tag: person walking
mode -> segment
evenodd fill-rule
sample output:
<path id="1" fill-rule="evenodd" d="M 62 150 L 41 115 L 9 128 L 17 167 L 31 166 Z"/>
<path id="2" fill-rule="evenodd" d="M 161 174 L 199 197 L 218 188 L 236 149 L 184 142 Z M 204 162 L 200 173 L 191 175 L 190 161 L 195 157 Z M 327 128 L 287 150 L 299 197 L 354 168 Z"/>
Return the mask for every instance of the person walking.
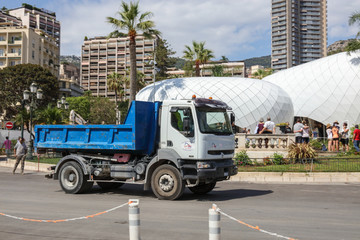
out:
<path id="1" fill-rule="evenodd" d="M 326 129 L 327 127 L 326 134 L 327 132 L 328 146 L 328 151 L 332 151 L 332 137 L 333 139 L 331 125 L 329 124 L 327 124 Z"/>
<path id="2" fill-rule="evenodd" d="M 302 143 L 304 143 L 308 144 L 309 142 L 310 136 L 309 131 L 310 129 L 306 121 L 304 119 L 303 123 L 302 134 Z"/>
<path id="3" fill-rule="evenodd" d="M 26 144 L 25 143 L 24 138 L 20 138 L 18 143 L 15 145 L 14 149 L 14 153 L 16 157 L 16 160 L 13 171 L 13 174 L 15 174 L 16 169 L 20 161 L 21 161 L 21 174 L 24 174 L 24 169 L 25 161 L 27 150 Z"/>
<path id="4" fill-rule="evenodd" d="M 332 135 L 333 151 L 334 151 L 338 152 L 339 150 L 339 130 L 337 120 L 336 123 L 335 121 L 331 130 L 332 131 Z"/>
<path id="5" fill-rule="evenodd" d="M 341 141 L 343 148 L 344 153 L 345 151 L 349 151 L 349 129 L 347 128 L 347 124 L 345 121 L 343 124 L 343 127 L 341 131 Z"/>
<path id="6" fill-rule="evenodd" d="M 295 143 L 298 144 L 302 143 L 302 130 L 304 126 L 303 125 L 301 122 L 300 118 L 298 118 L 296 122 L 296 123 L 293 128 L 293 132 L 295 133 Z"/>
<path id="7" fill-rule="evenodd" d="M 2 148 L 5 146 L 5 153 L 7 157 L 8 158 L 9 158 L 11 151 L 11 140 L 10 142 L 9 137 L 6 137 L 6 139 L 2 145 L 1 149 Z"/>
<path id="8" fill-rule="evenodd" d="M 357 153 L 355 154 L 359 154 L 360 149 L 359 151 L 360 136 L 360 132 L 359 127 L 356 123 L 355 128 L 355 129 L 353 133 L 353 140 L 354 148 L 355 148 Z"/>

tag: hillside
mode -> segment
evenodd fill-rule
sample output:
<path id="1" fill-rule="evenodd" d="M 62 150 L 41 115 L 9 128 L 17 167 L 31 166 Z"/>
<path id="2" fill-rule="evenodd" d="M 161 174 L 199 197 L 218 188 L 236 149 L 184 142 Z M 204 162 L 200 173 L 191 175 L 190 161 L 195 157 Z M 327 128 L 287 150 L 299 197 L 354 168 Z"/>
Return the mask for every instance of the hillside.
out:
<path id="1" fill-rule="evenodd" d="M 71 63 L 78 67 L 80 67 L 80 57 L 73 55 L 63 55 L 65 56 L 60 56 L 60 63 L 65 63 L 63 62 Z"/>
<path id="2" fill-rule="evenodd" d="M 268 56 L 256 57 L 243 60 L 245 62 L 245 66 L 248 67 L 250 67 L 254 65 L 261 65 L 265 67 L 266 68 L 270 68 L 271 66 L 271 57 L 269 54 Z"/>

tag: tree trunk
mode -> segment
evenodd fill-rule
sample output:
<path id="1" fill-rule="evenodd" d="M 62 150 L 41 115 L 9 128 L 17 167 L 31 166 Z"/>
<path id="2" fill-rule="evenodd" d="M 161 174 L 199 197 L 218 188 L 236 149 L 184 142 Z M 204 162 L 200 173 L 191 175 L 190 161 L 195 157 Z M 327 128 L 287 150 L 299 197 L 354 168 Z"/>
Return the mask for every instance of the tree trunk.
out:
<path id="1" fill-rule="evenodd" d="M 200 75 L 200 66 L 199 68 L 200 63 L 199 60 L 196 60 L 195 63 L 195 71 L 196 77 L 199 77 Z"/>
<path id="2" fill-rule="evenodd" d="M 135 100 L 136 90 L 137 81 L 136 77 L 136 46 L 135 37 L 131 36 L 130 37 L 129 47 L 130 53 L 130 93 L 129 108 L 130 106 L 132 101 Z"/>

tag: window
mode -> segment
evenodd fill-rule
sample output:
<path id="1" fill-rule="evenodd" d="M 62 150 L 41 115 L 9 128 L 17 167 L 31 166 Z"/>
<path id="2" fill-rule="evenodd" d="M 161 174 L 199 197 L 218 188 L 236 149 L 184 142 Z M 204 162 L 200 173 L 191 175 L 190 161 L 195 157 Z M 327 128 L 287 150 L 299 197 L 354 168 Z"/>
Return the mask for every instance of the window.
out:
<path id="1" fill-rule="evenodd" d="M 0 49 L 0 56 L 4 56 L 4 49 Z"/>
<path id="2" fill-rule="evenodd" d="M 2 61 L 0 61 L 0 66 L 4 66 L 4 62 Z"/>
<path id="3" fill-rule="evenodd" d="M 5 41 L 5 36 L 0 36 L 0 41 Z"/>
<path id="4" fill-rule="evenodd" d="M 197 116 L 199 124 L 200 130 L 203 133 L 215 134 L 220 135 L 227 135 L 232 134 L 232 129 L 230 123 L 229 118 L 225 109 L 219 109 L 202 107 L 196 109 Z"/>
<path id="5" fill-rule="evenodd" d="M 171 111 L 171 126 L 177 130 L 182 134 L 187 137 L 193 137 L 194 135 L 194 123 L 192 115 L 191 110 L 190 108 L 182 108 L 172 107 L 170 113 Z M 184 124 L 185 121 L 185 125 L 189 125 L 189 129 L 185 129 Z"/>
<path id="6" fill-rule="evenodd" d="M 36 58 L 35 57 L 35 51 L 32 51 L 32 59 Z"/>

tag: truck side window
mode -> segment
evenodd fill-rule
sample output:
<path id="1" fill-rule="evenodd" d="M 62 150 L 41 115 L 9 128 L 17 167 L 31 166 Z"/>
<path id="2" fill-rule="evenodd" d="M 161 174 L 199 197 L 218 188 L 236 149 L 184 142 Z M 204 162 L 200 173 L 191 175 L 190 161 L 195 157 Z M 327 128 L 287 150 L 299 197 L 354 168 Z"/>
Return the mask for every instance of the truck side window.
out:
<path id="1" fill-rule="evenodd" d="M 172 127 L 179 131 L 182 134 L 187 137 L 193 137 L 194 135 L 194 123 L 192 115 L 191 110 L 190 108 L 186 108 L 182 109 L 180 108 L 175 111 L 171 111 L 171 123 Z M 187 132 L 184 128 L 184 118 L 189 118 L 190 126 L 189 125 L 189 129 Z"/>

